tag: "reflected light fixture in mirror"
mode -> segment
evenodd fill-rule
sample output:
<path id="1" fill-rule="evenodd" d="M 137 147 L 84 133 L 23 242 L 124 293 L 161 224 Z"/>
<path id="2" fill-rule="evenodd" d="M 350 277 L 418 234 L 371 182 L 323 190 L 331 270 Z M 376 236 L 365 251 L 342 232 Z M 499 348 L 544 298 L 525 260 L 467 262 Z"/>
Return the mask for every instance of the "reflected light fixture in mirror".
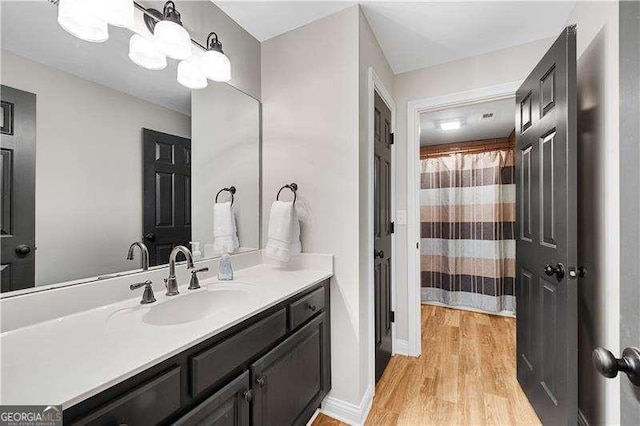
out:
<path id="1" fill-rule="evenodd" d="M 107 22 L 109 24 L 120 27 L 131 27 L 134 22 L 134 5 L 132 0 L 98 0 L 101 13 L 104 18 Z"/>
<path id="2" fill-rule="evenodd" d="M 207 79 L 197 66 L 189 60 L 184 60 L 179 63 L 177 71 L 177 79 L 180 84 L 188 88 L 193 89 L 201 89 L 206 88 L 208 84 Z"/>
<path id="3" fill-rule="evenodd" d="M 179 12 L 175 9 L 175 5 L 173 1 L 167 1 L 163 10 L 163 19 L 156 23 L 153 30 L 155 42 L 165 55 L 173 59 L 182 60 L 189 58 L 191 55 L 191 41 L 189 33 L 182 25 Z"/>
<path id="4" fill-rule="evenodd" d="M 202 56 L 200 62 L 202 71 L 208 79 L 219 82 L 228 82 L 231 78 L 230 61 L 224 53 L 222 49 L 222 44 L 219 40 L 217 35 L 215 32 L 211 32 L 207 39 L 207 51 Z"/>
<path id="5" fill-rule="evenodd" d="M 152 41 L 139 34 L 135 34 L 130 38 L 129 47 L 129 59 L 137 65 L 150 70 L 163 70 L 167 65 L 167 60 L 165 55 L 161 52 L 159 50 Z"/>
<path id="6" fill-rule="evenodd" d="M 99 5 L 97 0 L 60 0 L 58 7 L 58 22 L 63 29 L 69 33 L 83 40 L 91 42 L 104 42 L 109 38 L 107 21 L 94 13 Z"/>

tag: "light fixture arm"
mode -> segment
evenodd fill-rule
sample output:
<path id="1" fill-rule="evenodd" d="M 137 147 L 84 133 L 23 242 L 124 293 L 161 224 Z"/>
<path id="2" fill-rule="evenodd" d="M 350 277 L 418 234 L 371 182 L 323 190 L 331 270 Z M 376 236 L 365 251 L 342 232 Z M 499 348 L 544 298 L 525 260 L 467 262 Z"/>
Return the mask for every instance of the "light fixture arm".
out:
<path id="1" fill-rule="evenodd" d="M 143 13 L 144 22 L 147 28 L 152 35 L 154 32 L 155 24 L 160 21 L 164 18 L 164 13 L 152 8 L 146 8 L 134 0 L 134 6 Z M 191 42 L 202 49 L 206 51 L 208 48 L 192 38 L 191 37 Z M 173 3 L 173 1 L 170 1 L 166 3 Z M 165 8 L 168 6 L 165 4 Z"/>
<path id="2" fill-rule="evenodd" d="M 222 49 L 222 44 L 219 40 L 217 33 L 213 32 L 212 32 L 208 34 L 206 46 L 207 44 L 207 49 L 205 50 L 212 50 L 217 51 L 221 53 L 224 53 Z"/>

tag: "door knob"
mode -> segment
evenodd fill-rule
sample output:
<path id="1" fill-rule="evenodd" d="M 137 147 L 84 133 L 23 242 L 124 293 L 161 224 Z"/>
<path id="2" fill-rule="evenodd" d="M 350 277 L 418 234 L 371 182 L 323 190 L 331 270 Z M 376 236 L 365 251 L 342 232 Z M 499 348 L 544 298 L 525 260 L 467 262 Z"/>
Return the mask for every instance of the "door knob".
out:
<path id="1" fill-rule="evenodd" d="M 374 251 L 374 258 L 376 258 L 377 257 L 381 259 L 384 258 L 384 251 L 382 250 L 378 250 L 380 251 Z"/>
<path id="2" fill-rule="evenodd" d="M 562 263 L 558 263 L 555 267 L 549 264 L 545 265 L 544 270 L 545 274 L 549 276 L 557 275 L 556 276 L 559 281 L 560 280 L 565 277 L 565 268 L 563 264 Z"/>
<path id="3" fill-rule="evenodd" d="M 640 386 L 640 349 L 633 347 L 625 348 L 621 358 L 617 358 L 608 350 L 598 346 L 592 353 L 592 361 L 597 371 L 605 377 L 609 378 L 613 378 L 617 376 L 619 372 L 624 372 L 632 383 L 637 386 Z"/>
<path id="4" fill-rule="evenodd" d="M 22 244 L 15 247 L 15 253 L 20 256 L 26 256 L 30 253 L 31 249 L 30 246 L 29 246 L 25 244 Z"/>
<path id="5" fill-rule="evenodd" d="M 154 234 L 153 233 L 149 233 L 144 236 L 144 238 L 148 241 L 153 243 L 154 241 L 155 243 L 156 238 Z"/>

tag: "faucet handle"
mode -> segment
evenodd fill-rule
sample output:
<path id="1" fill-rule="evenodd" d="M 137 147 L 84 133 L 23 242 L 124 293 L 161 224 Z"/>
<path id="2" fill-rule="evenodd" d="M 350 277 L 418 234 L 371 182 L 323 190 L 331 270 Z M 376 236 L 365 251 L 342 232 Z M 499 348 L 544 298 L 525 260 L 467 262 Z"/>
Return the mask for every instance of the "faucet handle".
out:
<path id="1" fill-rule="evenodd" d="M 196 270 L 192 270 L 191 273 L 191 277 L 190 284 L 188 288 L 190 290 L 192 290 L 200 288 L 199 281 L 199 279 L 197 275 L 199 272 L 206 272 L 210 269 L 208 267 L 204 267 Z"/>
<path id="2" fill-rule="evenodd" d="M 139 283 L 131 284 L 130 287 L 131 290 L 135 290 L 144 286 L 145 288 L 143 294 L 142 299 L 140 303 L 143 304 L 148 304 L 152 303 L 156 301 L 153 290 L 152 285 L 152 280 L 147 280 Z"/>

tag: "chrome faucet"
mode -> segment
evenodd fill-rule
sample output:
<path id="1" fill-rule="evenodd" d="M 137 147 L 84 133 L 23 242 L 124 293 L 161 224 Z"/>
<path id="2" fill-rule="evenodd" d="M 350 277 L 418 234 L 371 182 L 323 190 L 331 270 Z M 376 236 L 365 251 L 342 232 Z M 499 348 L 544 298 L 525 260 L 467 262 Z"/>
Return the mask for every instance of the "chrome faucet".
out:
<path id="1" fill-rule="evenodd" d="M 190 251 L 187 247 L 183 246 L 177 246 L 172 249 L 170 254 L 169 261 L 169 277 L 165 281 L 165 285 L 167 289 L 166 296 L 173 296 L 179 294 L 178 287 L 177 279 L 175 273 L 175 265 L 177 254 L 182 253 L 186 257 L 187 265 L 187 269 L 194 269 L 192 255 Z"/>
<path id="2" fill-rule="evenodd" d="M 129 247 L 127 256 L 127 260 L 134 260 L 134 248 L 137 247 L 141 250 L 141 268 L 145 271 L 149 269 L 149 254 L 148 250 L 146 246 L 143 242 L 134 242 Z"/>

